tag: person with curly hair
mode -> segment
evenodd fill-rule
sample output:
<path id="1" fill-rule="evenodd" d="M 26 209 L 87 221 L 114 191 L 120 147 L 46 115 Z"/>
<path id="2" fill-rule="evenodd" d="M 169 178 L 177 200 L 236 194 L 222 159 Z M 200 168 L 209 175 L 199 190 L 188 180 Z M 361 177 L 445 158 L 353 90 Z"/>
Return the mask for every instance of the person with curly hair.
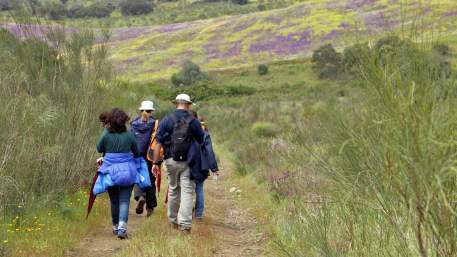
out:
<path id="1" fill-rule="evenodd" d="M 99 183 L 104 185 L 108 182 L 112 185 L 106 188 L 110 197 L 112 219 L 113 229 L 113 233 L 121 239 L 127 239 L 127 227 L 130 199 L 134 184 L 138 182 L 138 176 L 139 172 L 135 160 L 136 157 L 140 157 L 140 155 L 135 137 L 132 132 L 127 130 L 126 124 L 129 119 L 128 115 L 122 110 L 118 108 L 114 108 L 108 113 L 104 113 L 100 115 L 100 119 L 105 125 L 104 131 L 99 140 L 96 150 L 104 155 L 103 163 L 98 172 L 100 175 L 99 179 L 104 179 L 104 181 Z M 145 161 L 143 166 L 147 169 Z M 105 178 L 109 175 L 109 179 Z"/>

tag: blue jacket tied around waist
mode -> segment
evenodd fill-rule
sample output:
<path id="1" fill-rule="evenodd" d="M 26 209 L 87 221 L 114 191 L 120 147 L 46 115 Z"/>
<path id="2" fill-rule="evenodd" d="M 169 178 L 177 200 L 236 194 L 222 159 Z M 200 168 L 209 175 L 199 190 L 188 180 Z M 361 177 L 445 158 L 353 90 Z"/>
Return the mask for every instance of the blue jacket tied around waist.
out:
<path id="1" fill-rule="evenodd" d="M 93 193 L 96 195 L 106 192 L 109 187 L 116 186 L 129 186 L 136 184 L 142 189 L 151 186 L 148 169 L 146 161 L 142 157 L 134 158 L 132 153 L 106 153 L 103 162 L 98 171 L 98 177 L 94 186 Z"/>

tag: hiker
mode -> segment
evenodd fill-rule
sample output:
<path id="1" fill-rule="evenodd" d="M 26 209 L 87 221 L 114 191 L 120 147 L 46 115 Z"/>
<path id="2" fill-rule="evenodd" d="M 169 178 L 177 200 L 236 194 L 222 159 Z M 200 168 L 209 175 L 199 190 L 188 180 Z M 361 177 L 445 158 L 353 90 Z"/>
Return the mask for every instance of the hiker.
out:
<path id="1" fill-rule="evenodd" d="M 127 114 L 121 109 L 115 108 L 110 111 L 105 118 L 107 129 L 104 129 L 97 145 L 97 151 L 103 154 L 103 163 L 98 171 L 98 177 L 92 190 L 95 195 L 108 191 L 111 205 L 111 209 L 113 232 L 119 239 L 127 239 L 127 227 L 130 199 L 134 183 L 143 188 L 150 186 L 150 181 L 146 163 L 143 158 L 133 158 L 140 157 L 140 155 L 135 137 L 130 131 L 127 131 L 126 124 L 129 118 Z"/>
<path id="2" fill-rule="evenodd" d="M 209 171 L 211 170 L 213 176 L 219 176 L 218 170 L 219 171 L 215 155 L 213 150 L 212 143 L 208 128 L 203 119 L 200 119 L 201 124 L 204 131 L 204 138 L 203 143 L 201 146 L 194 141 L 189 152 L 188 161 L 189 165 L 191 168 L 191 175 L 195 182 L 196 186 L 195 192 L 196 192 L 195 212 L 194 215 L 197 220 L 202 220 L 203 216 L 204 208 L 204 187 L 203 189 L 204 181 L 209 177 Z M 198 115 L 196 111 L 190 110 L 191 115 L 196 119 L 198 119 Z"/>
<path id="3" fill-rule="evenodd" d="M 192 140 L 196 140 L 199 144 L 203 143 L 204 135 L 200 122 L 192 116 L 189 112 L 192 102 L 189 96 L 185 94 L 180 94 L 175 98 L 176 111 L 164 118 L 160 124 L 156 135 L 157 143 L 154 150 L 153 167 L 153 174 L 157 176 L 160 171 L 158 159 L 161 147 L 164 147 L 164 154 L 165 164 L 167 171 L 169 185 L 168 198 L 168 217 L 171 228 L 179 229 L 184 233 L 188 234 L 191 232 L 192 220 L 193 196 L 195 189 L 195 183 L 191 179 L 191 174 L 189 166 L 187 162 L 187 158 Z"/>
<path id="4" fill-rule="evenodd" d="M 146 216 L 149 217 L 151 216 L 155 207 L 157 207 L 157 203 L 155 183 L 155 177 L 151 174 L 152 168 L 152 162 L 148 160 L 147 153 L 150 141 L 151 135 L 153 131 L 155 123 L 156 122 L 152 116 L 152 115 L 155 110 L 154 105 L 152 101 L 143 101 L 139 107 L 140 115 L 135 118 L 131 123 L 130 130 L 135 136 L 139 151 L 139 155 L 144 158 L 147 164 L 151 181 L 151 187 L 149 187 L 144 190 L 142 190 L 137 186 L 134 187 L 134 198 L 138 203 L 136 209 L 136 214 L 142 214 L 144 209 L 144 205 L 146 204 Z"/>

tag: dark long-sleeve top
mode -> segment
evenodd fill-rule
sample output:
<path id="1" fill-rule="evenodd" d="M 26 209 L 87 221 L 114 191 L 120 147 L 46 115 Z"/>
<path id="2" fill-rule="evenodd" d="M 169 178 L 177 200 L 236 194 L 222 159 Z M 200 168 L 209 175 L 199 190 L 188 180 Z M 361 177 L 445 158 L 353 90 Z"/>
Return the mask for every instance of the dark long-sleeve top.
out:
<path id="1" fill-rule="evenodd" d="M 171 143 L 171 135 L 173 132 L 173 120 L 169 115 L 160 122 L 156 136 L 157 142 L 163 146 L 164 150 L 165 160 L 171 157 L 170 145 Z M 203 143 L 204 137 L 204 132 L 198 119 L 193 119 L 191 123 L 189 124 L 190 128 L 190 132 L 192 136 L 199 144 Z M 184 119 L 191 115 L 188 111 L 179 109 L 177 109 L 174 113 L 178 119 Z"/>
<path id="2" fill-rule="evenodd" d="M 100 153 L 123 153 L 132 152 L 135 157 L 140 157 L 140 155 L 135 137 L 132 132 L 128 131 L 120 133 L 112 133 L 105 129 L 102 134 L 97 145 L 97 151 Z"/>

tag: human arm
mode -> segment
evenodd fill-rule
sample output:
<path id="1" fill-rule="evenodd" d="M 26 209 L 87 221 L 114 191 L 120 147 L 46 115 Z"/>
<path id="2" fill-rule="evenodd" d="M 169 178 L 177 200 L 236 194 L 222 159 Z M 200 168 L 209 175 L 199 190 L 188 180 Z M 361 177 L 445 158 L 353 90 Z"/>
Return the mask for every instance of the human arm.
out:
<path id="1" fill-rule="evenodd" d="M 207 158 L 210 170 L 217 175 L 219 170 L 215 153 L 214 152 L 212 144 L 211 136 L 207 133 L 205 136 L 204 143 L 205 150 L 207 155 Z"/>
<path id="2" fill-rule="evenodd" d="M 152 172 L 155 178 L 156 177 L 157 177 L 160 172 L 160 169 L 158 161 L 160 156 L 160 151 L 162 147 L 163 146 L 159 143 L 157 143 L 154 148 L 153 155 L 153 163 Z"/>
<path id="3" fill-rule="evenodd" d="M 105 136 L 107 133 L 105 128 L 98 142 L 96 147 L 98 152 L 101 153 L 105 153 Z"/>

